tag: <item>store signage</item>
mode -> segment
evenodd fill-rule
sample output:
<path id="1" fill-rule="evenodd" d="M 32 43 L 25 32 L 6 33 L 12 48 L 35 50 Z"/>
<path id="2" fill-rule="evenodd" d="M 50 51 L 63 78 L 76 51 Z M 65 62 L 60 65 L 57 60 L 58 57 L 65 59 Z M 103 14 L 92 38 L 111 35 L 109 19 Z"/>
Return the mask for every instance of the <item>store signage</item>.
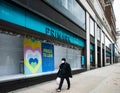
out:
<path id="1" fill-rule="evenodd" d="M 46 31 L 46 34 L 59 39 L 63 40 L 67 42 L 70 42 L 70 37 L 64 34 L 53 29 L 49 27 L 47 27 L 45 31 Z"/>
<path id="2" fill-rule="evenodd" d="M 13 5 L 9 4 L 3 0 L 0 6 L 0 18 L 3 20 L 19 25 L 33 30 L 34 31 L 35 31 L 48 35 L 61 40 L 68 42 L 72 44 L 79 45 L 77 46 L 85 47 L 85 40 L 84 40 L 81 38 L 75 35 L 69 31 L 68 31 L 65 29 L 47 20 L 45 20 L 42 18 L 35 15 L 28 11 L 26 11 L 20 8 Z"/>

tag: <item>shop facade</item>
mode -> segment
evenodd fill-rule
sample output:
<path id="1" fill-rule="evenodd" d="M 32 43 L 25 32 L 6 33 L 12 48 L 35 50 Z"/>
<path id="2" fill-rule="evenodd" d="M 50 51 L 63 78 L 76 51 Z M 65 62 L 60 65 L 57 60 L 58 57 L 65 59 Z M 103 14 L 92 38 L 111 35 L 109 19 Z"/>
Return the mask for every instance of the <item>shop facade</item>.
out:
<path id="1" fill-rule="evenodd" d="M 10 91 L 16 89 L 28 86 L 46 81 L 52 80 L 56 78 L 56 74 L 59 68 L 60 63 L 62 58 L 66 58 L 67 62 L 71 65 L 73 75 L 74 74 L 79 73 L 90 69 L 94 69 L 98 67 L 106 66 L 106 63 L 112 63 L 112 49 L 108 46 L 113 42 L 109 39 L 109 44 L 105 44 L 105 33 L 100 25 L 96 20 L 93 15 L 92 16 L 79 0 L 38 0 L 34 1 L 26 0 L 27 1 L 21 0 L 1 0 L 0 3 L 0 60 L 1 58 L 0 65 L 0 90 L 6 91 Z"/>
<path id="2" fill-rule="evenodd" d="M 16 5 L 6 1 L 2 0 L 1 2 L 0 0 L 0 15 L 1 13 L 0 18 L 3 20 L 0 20 L 1 24 L 0 35 L 0 60 L 1 58 L 0 65 L 1 63 L 0 67 L 1 73 L 0 71 L 1 81 L 1 85 L 0 85 L 2 90 L 4 90 L 11 90 L 15 88 L 8 88 L 11 86 L 10 82 L 18 82 L 20 81 L 18 80 L 23 80 L 27 81 L 30 79 L 35 83 L 34 78 L 42 77 L 46 77 L 45 81 L 49 80 L 51 79 L 45 76 L 52 76 L 51 80 L 52 79 L 56 78 L 56 74 L 60 64 L 61 64 L 61 60 L 62 58 L 66 58 L 67 62 L 70 63 L 73 73 L 78 73 L 82 71 L 84 71 L 82 65 L 81 59 L 82 55 L 82 52 L 85 46 L 85 39 L 75 35 L 75 34 L 60 26 L 49 21 L 23 8 L 17 7 Z M 8 85 L 5 89 L 3 85 L 2 84 L 8 83 Z M 21 88 L 22 86 L 17 85 Z M 30 82 L 25 82 L 28 83 Z"/>

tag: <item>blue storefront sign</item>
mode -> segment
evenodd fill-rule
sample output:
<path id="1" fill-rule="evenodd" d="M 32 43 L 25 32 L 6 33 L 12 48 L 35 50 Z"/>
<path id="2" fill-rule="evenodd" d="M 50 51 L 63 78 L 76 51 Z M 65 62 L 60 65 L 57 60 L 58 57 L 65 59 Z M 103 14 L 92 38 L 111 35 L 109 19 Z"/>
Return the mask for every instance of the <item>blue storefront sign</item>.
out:
<path id="1" fill-rule="evenodd" d="M 42 43 L 42 72 L 53 71 L 54 71 L 54 46 L 50 44 L 44 43 Z"/>
<path id="2" fill-rule="evenodd" d="M 71 33 L 65 29 L 60 27 L 61 26 L 56 25 L 53 23 L 49 21 L 45 20 L 39 16 L 33 14 L 23 9 L 22 9 L 10 4 L 3 0 L 1 0 L 0 3 L 0 19 L 10 22 L 14 24 L 18 24 L 17 25 L 25 27 L 34 30 L 32 31 L 36 31 L 50 36 L 58 39 L 63 40 L 70 43 L 83 47 L 85 47 L 85 40 Z"/>

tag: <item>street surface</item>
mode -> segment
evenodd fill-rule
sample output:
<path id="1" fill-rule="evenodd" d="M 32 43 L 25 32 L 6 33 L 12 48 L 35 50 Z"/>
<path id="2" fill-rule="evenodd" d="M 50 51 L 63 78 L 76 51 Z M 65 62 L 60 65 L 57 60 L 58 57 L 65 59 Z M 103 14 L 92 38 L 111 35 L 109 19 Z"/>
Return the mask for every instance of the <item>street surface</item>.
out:
<path id="1" fill-rule="evenodd" d="M 65 80 L 62 88 L 62 91 L 59 93 L 120 93 L 120 63 L 119 63 L 117 64 L 116 64 L 100 68 L 93 70 L 88 71 L 78 74 L 72 76 L 74 77 L 70 79 L 71 81 L 71 86 L 70 90 L 66 90 L 67 84 L 66 86 L 66 82 Z M 55 80 L 54 80 L 52 81 L 51 81 L 39 84 L 25 88 L 21 89 L 11 92 L 9 93 L 57 93 L 56 90 L 56 88 L 59 86 L 57 85 Z"/>

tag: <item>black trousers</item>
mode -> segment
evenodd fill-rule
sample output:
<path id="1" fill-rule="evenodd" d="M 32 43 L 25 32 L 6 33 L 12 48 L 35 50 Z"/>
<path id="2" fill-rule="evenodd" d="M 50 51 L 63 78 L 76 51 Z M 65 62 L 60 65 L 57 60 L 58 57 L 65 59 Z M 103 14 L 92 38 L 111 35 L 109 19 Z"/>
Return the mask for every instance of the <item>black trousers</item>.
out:
<path id="1" fill-rule="evenodd" d="M 64 81 L 64 79 L 66 79 L 68 86 L 69 89 L 70 87 L 70 82 L 69 77 L 63 78 L 62 76 L 61 79 L 58 89 L 61 89 Z"/>

